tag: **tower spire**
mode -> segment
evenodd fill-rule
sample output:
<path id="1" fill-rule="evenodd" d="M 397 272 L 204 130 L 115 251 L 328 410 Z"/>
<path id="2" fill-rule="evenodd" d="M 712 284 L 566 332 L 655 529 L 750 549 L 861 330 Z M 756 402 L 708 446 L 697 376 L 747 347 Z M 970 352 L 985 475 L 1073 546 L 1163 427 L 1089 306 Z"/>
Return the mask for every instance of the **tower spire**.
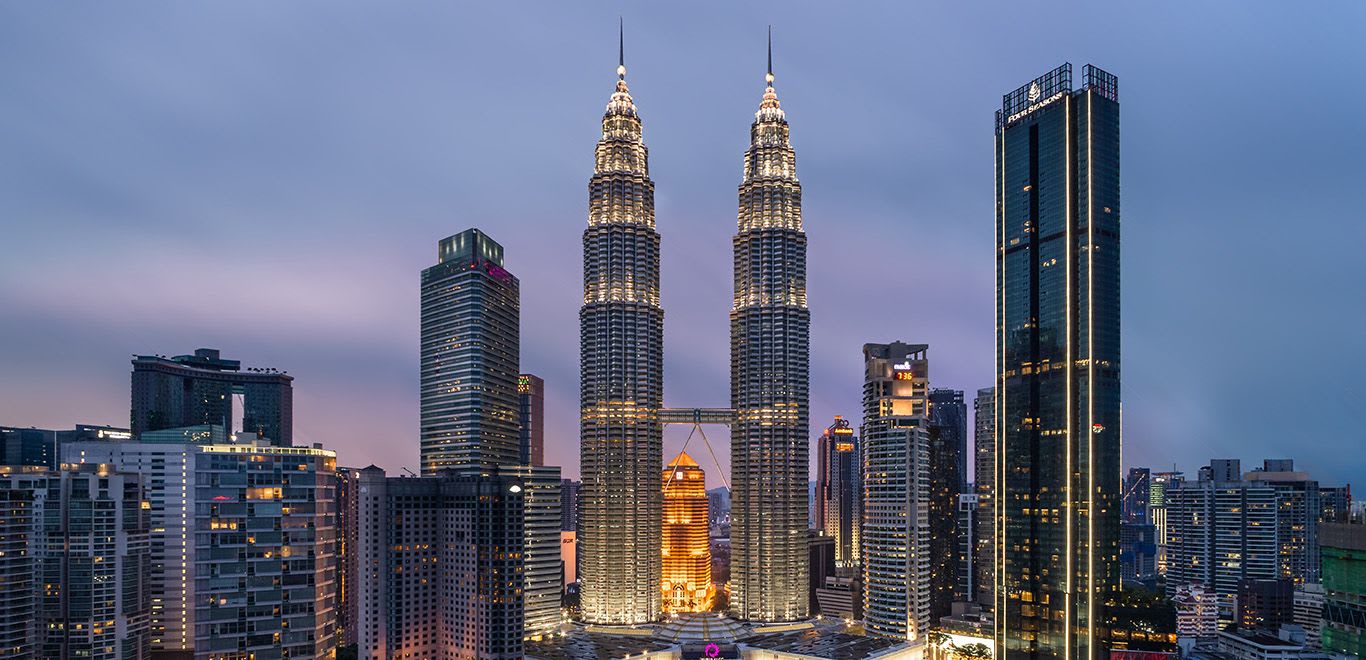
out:
<path id="1" fill-rule="evenodd" d="M 768 29 L 767 69 L 766 78 L 766 83 L 771 86 L 774 80 L 772 57 L 772 26 L 769 24 Z"/>
<path id="2" fill-rule="evenodd" d="M 619 65 L 617 71 L 620 80 L 624 80 L 626 71 L 624 60 L 624 18 L 619 17 Z"/>

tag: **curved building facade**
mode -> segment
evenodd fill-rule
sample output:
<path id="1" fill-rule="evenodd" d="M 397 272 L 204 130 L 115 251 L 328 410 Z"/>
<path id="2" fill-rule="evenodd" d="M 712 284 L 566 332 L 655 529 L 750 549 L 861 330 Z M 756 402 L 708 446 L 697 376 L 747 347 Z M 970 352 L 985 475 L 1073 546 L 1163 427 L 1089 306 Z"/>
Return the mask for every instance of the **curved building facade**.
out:
<path id="1" fill-rule="evenodd" d="M 654 186 L 648 175 L 648 153 L 642 139 L 642 124 L 626 83 L 624 63 L 602 121 L 602 136 L 597 145 L 594 174 L 590 181 L 588 227 L 583 234 L 584 302 L 581 312 L 581 446 L 582 502 L 579 547 L 582 614 L 589 623 L 630 624 L 654 621 L 661 612 L 661 553 L 662 496 L 659 478 L 663 468 L 662 427 L 657 417 L 662 399 L 663 311 L 659 304 L 660 240 L 654 224 Z"/>
<path id="2" fill-rule="evenodd" d="M 795 155 L 790 143 L 789 126 L 775 92 L 771 65 L 764 94 L 751 129 L 751 144 L 745 156 L 744 178 L 739 188 L 738 232 L 734 238 L 734 302 L 731 314 L 731 400 L 737 416 L 731 432 L 732 507 L 731 611 L 741 620 L 786 621 L 808 616 L 808 490 L 809 314 L 806 297 L 806 239 L 802 226 L 800 185 L 795 174 Z"/>

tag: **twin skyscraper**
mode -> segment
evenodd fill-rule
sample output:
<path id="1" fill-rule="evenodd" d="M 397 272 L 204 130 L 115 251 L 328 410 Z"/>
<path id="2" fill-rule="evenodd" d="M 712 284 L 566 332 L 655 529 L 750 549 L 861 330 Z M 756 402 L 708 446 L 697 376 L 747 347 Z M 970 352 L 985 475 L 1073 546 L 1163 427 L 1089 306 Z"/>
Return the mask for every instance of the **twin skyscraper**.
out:
<path id="1" fill-rule="evenodd" d="M 660 237 L 655 227 L 654 200 L 641 121 L 628 87 L 623 56 L 615 89 L 607 105 L 589 187 L 589 215 L 584 237 L 584 305 L 581 311 L 581 452 L 582 495 L 579 552 L 582 612 L 590 624 L 627 625 L 656 621 L 662 614 L 661 561 L 663 426 L 671 422 L 702 420 L 702 410 L 690 416 L 663 407 L 663 310 L 660 304 Z M 731 314 L 731 409 L 706 411 L 709 420 L 731 425 L 732 507 L 731 614 L 747 621 L 789 621 L 807 617 L 809 315 L 806 298 L 806 241 L 801 218 L 801 195 L 787 121 L 773 88 L 771 44 L 765 90 L 753 123 L 739 191 L 738 231 L 734 238 L 734 300 Z"/>

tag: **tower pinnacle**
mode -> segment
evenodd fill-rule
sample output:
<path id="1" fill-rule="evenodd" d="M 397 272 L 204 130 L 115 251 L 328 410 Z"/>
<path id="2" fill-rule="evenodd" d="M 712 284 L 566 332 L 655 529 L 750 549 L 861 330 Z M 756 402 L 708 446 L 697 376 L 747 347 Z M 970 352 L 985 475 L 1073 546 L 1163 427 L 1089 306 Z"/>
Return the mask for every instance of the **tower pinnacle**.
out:
<path id="1" fill-rule="evenodd" d="M 619 64 L 617 71 L 620 80 L 624 80 L 626 72 L 624 61 L 624 19 L 619 17 Z"/>
<path id="2" fill-rule="evenodd" d="M 771 86 L 774 80 L 772 60 L 772 26 L 768 25 L 768 43 L 767 56 L 768 54 L 766 80 L 767 85 Z"/>

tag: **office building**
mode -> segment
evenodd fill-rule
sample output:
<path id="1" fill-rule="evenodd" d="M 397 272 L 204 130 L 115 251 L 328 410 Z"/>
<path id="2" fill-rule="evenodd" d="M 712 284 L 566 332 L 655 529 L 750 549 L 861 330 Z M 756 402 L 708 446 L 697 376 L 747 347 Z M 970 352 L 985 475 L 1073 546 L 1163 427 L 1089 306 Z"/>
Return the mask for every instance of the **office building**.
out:
<path id="1" fill-rule="evenodd" d="M 995 612 L 998 658 L 1101 657 L 1107 650 L 1104 605 L 1120 588 L 1117 560 L 1120 504 L 1120 259 L 1119 110 L 1117 77 L 1087 64 L 1078 90 L 1073 88 L 1071 64 L 1065 64 L 1005 95 L 996 117 L 997 301 L 997 496 L 1001 515 L 998 519 Z"/>
<path id="2" fill-rule="evenodd" d="M 1166 490 L 1167 532 L 1167 559 L 1166 590 L 1170 597 L 1178 587 L 1194 584 L 1202 585 L 1216 594 L 1220 601 L 1222 621 L 1231 621 L 1235 618 L 1234 605 L 1239 583 L 1246 578 L 1275 578 L 1280 574 L 1277 554 L 1277 494 L 1273 487 L 1264 483 L 1242 481 L 1236 461 L 1218 460 L 1200 470 L 1200 479 L 1178 481 Z M 1212 480 L 1215 476 L 1235 479 L 1227 482 Z"/>
<path id="3" fill-rule="evenodd" d="M 869 634 L 916 642 L 925 641 L 931 622 L 929 499 L 930 501 L 927 345 L 896 343 L 863 345 L 865 369 L 862 436 L 864 456 L 865 508 L 863 547 L 864 620 Z"/>
<path id="4" fill-rule="evenodd" d="M 930 582 L 930 618 L 932 622 L 950 614 L 952 604 L 956 599 L 958 583 L 960 538 L 958 520 L 959 498 L 966 479 L 967 452 L 966 447 L 966 409 L 962 390 L 932 389 L 929 394 L 928 433 L 929 461 L 929 508 L 931 577 Z"/>
<path id="5" fill-rule="evenodd" d="M 1286 578 L 1245 578 L 1239 582 L 1236 601 L 1236 622 L 1239 627 L 1246 630 L 1260 630 L 1272 633 L 1279 630 L 1282 625 L 1294 623 L 1294 583 Z"/>
<path id="6" fill-rule="evenodd" d="M 818 590 L 826 584 L 829 578 L 838 576 L 839 571 L 836 561 L 836 547 L 835 540 L 831 537 L 820 534 L 818 530 L 810 529 L 805 532 L 807 539 L 808 568 L 807 572 L 809 600 L 807 605 L 816 615 L 823 615 L 819 610 Z"/>
<path id="7" fill-rule="evenodd" d="M 562 621 L 561 611 L 562 587 L 562 545 L 561 532 L 562 518 L 561 471 L 558 466 L 523 466 L 502 467 L 498 473 L 513 477 L 521 481 L 524 505 L 523 522 L 524 587 L 522 597 L 524 604 L 524 636 L 529 639 L 551 634 L 557 631 Z"/>
<path id="8" fill-rule="evenodd" d="M 930 409 L 929 422 L 932 435 L 941 436 L 945 449 L 943 463 L 948 468 L 948 459 L 952 458 L 957 480 L 956 491 L 961 492 L 969 482 L 967 469 L 969 456 L 966 425 L 967 421 L 967 409 L 963 391 L 943 388 L 935 388 L 930 391 Z"/>
<path id="9" fill-rule="evenodd" d="M 435 475 L 439 470 L 468 468 L 478 470 L 518 463 L 518 447 L 519 281 L 504 268 L 504 248 L 478 229 L 470 229 L 438 241 L 438 264 L 421 271 L 420 381 L 420 458 L 422 475 Z"/>
<path id="10" fill-rule="evenodd" d="M 240 430 L 262 436 L 277 446 L 292 446 L 292 376 L 272 368 L 242 368 L 240 361 L 221 358 L 220 350 L 202 348 L 189 355 L 169 357 L 157 355 L 140 355 L 132 359 L 131 400 L 131 432 L 135 437 L 150 431 L 202 425 L 221 426 L 229 433 L 238 428 L 234 400 L 240 395 L 242 403 Z"/>
<path id="11" fill-rule="evenodd" d="M 831 575 L 825 577 L 824 582 L 814 590 L 816 605 L 812 613 L 821 617 L 856 621 L 862 618 L 863 595 L 859 576 L 842 577 Z"/>
<path id="12" fill-rule="evenodd" d="M 37 467 L 0 466 L 0 657 L 33 658 L 38 637 L 37 621 L 34 616 L 38 593 L 36 556 L 40 537 L 43 506 L 47 491 L 47 470 Z"/>
<path id="13" fill-rule="evenodd" d="M 518 375 L 517 391 L 518 395 L 519 443 L 519 463 L 536 466 L 544 466 L 545 430 L 544 401 L 544 381 L 539 377 L 529 374 Z"/>
<path id="14" fill-rule="evenodd" d="M 1303 628 L 1306 634 L 1306 646 L 1310 649 L 1317 650 L 1321 648 L 1321 636 L 1326 598 L 1326 593 L 1322 584 L 1314 583 L 1306 583 L 1295 587 L 1293 598 L 1293 623 Z"/>
<path id="15" fill-rule="evenodd" d="M 978 576 L 976 572 L 977 561 L 978 541 L 975 536 L 980 505 L 977 493 L 964 493 L 959 496 L 955 522 L 957 526 L 957 547 L 955 551 L 955 561 L 957 565 L 957 578 L 954 594 L 954 602 L 974 602 L 978 592 Z"/>
<path id="16" fill-rule="evenodd" d="M 1157 576 L 1157 561 L 1156 527 L 1150 523 L 1130 522 L 1120 522 L 1120 575 L 1123 582 L 1147 586 L 1155 584 Z"/>
<path id="17" fill-rule="evenodd" d="M 111 471 L 108 465 L 82 465 L 50 473 L 41 506 L 39 544 L 29 550 L 35 555 L 35 579 L 40 586 L 36 604 L 38 658 L 90 658 L 96 660 L 141 660 L 149 657 L 150 584 L 149 515 L 143 504 L 143 476 Z"/>
<path id="18" fill-rule="evenodd" d="M 1320 498 L 1322 509 L 1320 523 L 1344 523 L 1349 522 L 1349 514 L 1352 507 L 1352 501 L 1350 489 L 1350 484 L 1338 487 L 1319 486 Z"/>
<path id="19" fill-rule="evenodd" d="M 1325 652 L 1342 654 L 1351 657 L 1366 657 L 1366 524 L 1323 524 L 1320 539 L 1320 548 L 1322 555 L 1322 573 L 1325 598 L 1321 644 Z"/>
<path id="20" fill-rule="evenodd" d="M 130 439 L 129 429 L 106 426 L 77 424 L 73 430 L 55 430 L 31 428 L 0 427 L 0 466 L 22 467 L 27 466 L 43 467 L 52 470 L 57 469 L 61 446 L 69 442 L 102 440 L 109 441 Z"/>
<path id="21" fill-rule="evenodd" d="M 1200 584 L 1186 584 L 1176 588 L 1172 599 L 1177 615 L 1177 637 L 1201 640 L 1213 639 L 1218 633 L 1219 600 L 1215 594 Z"/>
<path id="22" fill-rule="evenodd" d="M 523 657 L 524 615 L 522 598 L 525 490 L 521 480 L 507 475 L 446 472 L 438 476 L 412 478 L 386 477 L 382 469 L 372 466 L 361 470 L 357 485 L 361 498 L 359 502 L 358 657 L 382 660 L 398 657 L 421 658 L 475 658 L 481 660 L 509 660 Z"/>
<path id="23" fill-rule="evenodd" d="M 710 610 L 714 593 L 711 576 L 711 557 L 709 541 L 708 499 L 706 494 L 704 471 L 687 453 L 680 453 L 662 473 L 663 513 L 662 536 L 662 573 L 661 590 L 665 612 L 698 612 Z"/>
<path id="24" fill-rule="evenodd" d="M 806 281 L 806 237 L 803 226 L 801 185 L 797 178 L 789 125 L 774 89 L 770 50 L 770 64 L 763 96 L 750 131 L 751 142 L 745 155 L 743 180 L 739 188 L 738 230 L 733 240 L 734 290 L 731 324 L 731 405 L 736 415 L 730 434 L 733 507 L 731 529 L 731 613 L 741 620 L 788 621 L 806 618 L 810 597 L 806 542 L 809 516 L 809 316 Z"/>
<path id="25" fill-rule="evenodd" d="M 824 431 L 817 441 L 817 470 L 815 491 L 816 527 L 824 535 L 835 539 L 837 565 L 843 569 L 857 566 L 861 552 L 860 535 L 863 516 L 862 468 L 859 441 L 849 421 L 837 415 L 833 424 Z"/>
<path id="26" fill-rule="evenodd" d="M 1269 484 L 1275 487 L 1277 495 L 1277 549 L 1280 576 L 1290 579 L 1296 584 L 1320 582 L 1320 555 L 1318 545 L 1318 525 L 1323 513 L 1319 484 L 1306 473 L 1295 471 L 1292 459 L 1266 459 L 1262 468 L 1249 472 L 1244 476 L 1248 481 Z"/>
<path id="27" fill-rule="evenodd" d="M 989 614 L 994 604 L 994 585 L 995 564 L 998 560 L 994 541 L 996 513 L 994 490 L 997 457 L 995 451 L 995 388 L 978 389 L 974 402 L 974 487 L 978 497 L 978 511 L 975 518 L 974 572 L 976 576 L 977 591 L 974 600 Z"/>
<path id="28" fill-rule="evenodd" d="M 577 532 L 579 524 L 579 510 L 581 482 L 562 478 L 561 485 L 561 531 Z"/>
<path id="29" fill-rule="evenodd" d="M 1149 468 L 1130 468 L 1124 480 L 1122 487 L 1122 522 L 1143 524 L 1151 522 L 1149 507 L 1152 493 L 1151 488 L 1151 472 Z"/>
<path id="30" fill-rule="evenodd" d="M 1150 485 L 1148 511 L 1155 528 L 1155 540 L 1157 548 L 1156 570 L 1160 576 L 1166 576 L 1168 568 L 1167 490 L 1183 479 L 1183 473 L 1174 471 L 1150 473 Z"/>
<path id="31" fill-rule="evenodd" d="M 255 434 L 239 433 L 222 442 L 221 426 L 181 433 L 171 430 L 141 434 L 140 441 L 71 443 L 63 447 L 63 464 L 108 464 L 112 470 L 143 475 L 150 530 L 151 648 L 156 652 L 209 656 L 286 654 L 292 658 L 329 658 L 336 650 L 337 529 L 335 452 L 316 448 L 276 446 Z M 182 442 L 182 438 L 203 437 L 199 442 Z"/>
<path id="32" fill-rule="evenodd" d="M 660 528 L 663 508 L 658 476 L 663 468 L 662 427 L 656 414 L 662 403 L 663 310 L 660 305 L 660 239 L 655 227 L 653 181 L 649 178 L 648 152 L 642 138 L 641 120 L 625 80 L 624 56 L 619 61 L 617 84 L 604 113 L 589 189 L 588 226 L 583 235 L 584 304 L 580 312 L 581 473 L 582 481 L 578 543 L 582 611 L 585 621 L 602 624 L 637 624 L 655 620 L 661 612 Z"/>
<path id="33" fill-rule="evenodd" d="M 339 647 L 349 647 L 358 643 L 358 608 L 356 579 L 359 569 L 357 546 L 359 539 L 358 510 L 360 494 L 357 490 L 360 473 L 356 468 L 337 467 L 335 485 L 337 520 L 337 548 L 336 553 L 337 575 L 336 583 L 337 605 L 337 634 Z"/>

